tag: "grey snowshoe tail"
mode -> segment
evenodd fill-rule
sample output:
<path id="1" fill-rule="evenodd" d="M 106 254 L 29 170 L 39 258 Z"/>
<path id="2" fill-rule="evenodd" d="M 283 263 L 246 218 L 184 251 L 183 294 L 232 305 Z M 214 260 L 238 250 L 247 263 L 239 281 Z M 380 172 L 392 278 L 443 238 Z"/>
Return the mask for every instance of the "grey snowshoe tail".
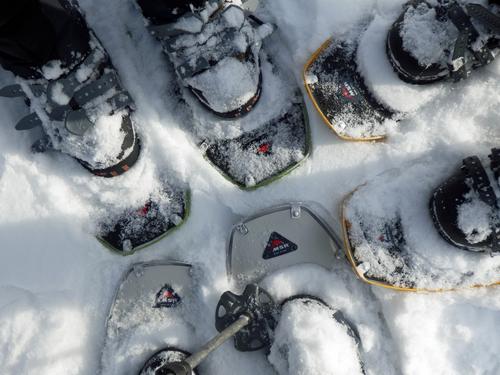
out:
<path id="1" fill-rule="evenodd" d="M 473 70 L 492 62 L 500 50 L 500 16 L 493 11 L 479 4 L 462 4 L 456 1 L 440 2 L 435 6 L 423 0 L 416 0 L 408 3 L 400 17 L 396 20 L 388 34 L 386 46 L 388 57 L 394 69 L 403 81 L 414 84 L 426 84 L 447 79 L 458 81 L 467 78 Z M 415 42 L 416 38 L 422 37 L 419 33 L 419 28 L 424 28 L 433 31 L 432 39 L 425 44 Z"/>
<path id="2" fill-rule="evenodd" d="M 33 112 L 19 121 L 16 126 L 17 130 L 41 129 L 43 136 L 31 147 L 34 152 L 56 150 L 72 156 L 87 169 L 96 175 L 106 177 L 117 176 L 129 170 L 139 157 L 140 146 L 132 118 L 134 102 L 123 86 L 106 52 L 92 32 L 87 28 L 83 19 L 65 0 L 46 0 L 41 3 L 42 8 L 53 22 L 62 22 L 53 19 L 58 17 L 71 19 L 82 25 L 83 36 L 75 39 L 76 45 L 72 49 L 71 41 L 64 36 L 58 49 L 68 48 L 65 55 L 55 54 L 56 59 L 42 66 L 32 68 L 38 74 L 32 74 L 30 79 L 19 77 L 19 84 L 6 87 L 0 90 L 0 96 L 23 98 Z M 82 50 L 82 38 L 87 40 L 86 48 Z"/>
<path id="3" fill-rule="evenodd" d="M 191 265 L 173 261 L 160 262 L 140 263 L 133 265 L 130 270 L 126 272 L 121 281 L 112 304 L 106 326 L 106 338 L 102 355 L 101 370 L 103 374 L 117 375 L 126 373 L 149 374 L 148 370 L 157 370 L 166 362 L 183 360 L 189 354 L 187 350 L 193 346 L 193 328 L 184 318 L 191 312 L 190 307 L 193 303 L 192 294 Z M 183 338 L 180 343 L 179 337 Z"/>
<path id="4" fill-rule="evenodd" d="M 340 242 L 332 231 L 322 219 L 308 207 L 302 204 L 297 203 L 272 208 L 243 220 L 233 228 L 230 238 L 227 253 L 227 264 L 228 276 L 240 282 L 255 282 L 265 275 L 283 268 L 306 263 L 316 264 L 326 268 L 332 267 L 336 261 L 335 253 L 340 249 Z"/>
<path id="5" fill-rule="evenodd" d="M 430 211 L 436 228 L 443 238 L 456 247 L 473 252 L 488 252 L 492 254 L 500 254 L 500 224 L 499 209 L 494 187 L 491 182 L 486 169 L 476 155 L 464 159 L 461 168 L 436 189 L 430 201 Z M 459 227 L 468 225 L 462 222 L 468 218 L 462 217 L 467 207 L 475 209 L 474 215 L 479 215 L 482 207 L 486 216 L 486 223 L 490 224 L 485 228 L 473 228 L 475 223 L 469 223 L 473 229 L 465 231 Z M 490 169 L 494 180 L 493 184 L 498 184 L 500 175 L 500 149 L 493 149 L 490 158 L 491 162 Z M 468 219 L 474 221 L 474 216 Z"/>

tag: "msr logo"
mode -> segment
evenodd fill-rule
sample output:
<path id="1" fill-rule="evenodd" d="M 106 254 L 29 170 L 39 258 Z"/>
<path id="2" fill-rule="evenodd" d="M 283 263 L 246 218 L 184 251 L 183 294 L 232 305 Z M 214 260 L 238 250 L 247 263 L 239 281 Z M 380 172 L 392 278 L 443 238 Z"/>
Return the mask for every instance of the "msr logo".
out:
<path id="1" fill-rule="evenodd" d="M 298 246 L 294 243 L 289 240 L 276 232 L 272 232 L 269 239 L 263 254 L 263 259 L 269 259 L 284 255 L 297 250 Z"/>
<path id="2" fill-rule="evenodd" d="M 344 82 L 342 87 L 341 88 L 341 93 L 343 97 L 349 100 L 353 100 L 358 95 L 357 91 L 349 84 L 350 83 Z"/>
<path id="3" fill-rule="evenodd" d="M 167 284 L 157 293 L 154 308 L 171 308 L 177 306 L 181 301 L 180 297 L 174 290 L 170 285 Z"/>

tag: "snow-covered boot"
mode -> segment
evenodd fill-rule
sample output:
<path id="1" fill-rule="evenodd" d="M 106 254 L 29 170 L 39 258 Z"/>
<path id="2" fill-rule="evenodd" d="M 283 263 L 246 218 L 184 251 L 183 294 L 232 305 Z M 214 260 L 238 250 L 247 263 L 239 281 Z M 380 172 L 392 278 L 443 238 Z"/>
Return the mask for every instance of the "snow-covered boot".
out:
<path id="1" fill-rule="evenodd" d="M 148 29 L 161 42 L 162 48 L 173 66 L 183 100 L 188 104 L 195 141 L 210 162 L 233 182 L 243 188 L 254 188 L 271 181 L 290 171 L 306 158 L 309 152 L 309 131 L 302 98 L 291 74 L 285 74 L 272 63 L 263 46 L 264 41 L 271 35 L 274 29 L 270 24 L 264 23 L 243 9 L 240 1 L 191 1 L 181 7 L 174 3 L 167 5 L 163 1 L 137 0 L 138 4 L 148 23 Z"/>
<path id="2" fill-rule="evenodd" d="M 10 70 L 16 75 L 18 83 L 1 89 L 0 96 L 24 98 L 32 113 L 20 120 L 16 126 L 19 131 L 41 127 L 43 135 L 32 147 L 33 151 L 40 152 L 52 149 L 60 151 L 73 157 L 95 175 L 109 177 L 120 175 L 129 169 L 139 157 L 140 147 L 131 116 L 133 112 L 133 100 L 121 84 L 119 77 L 102 45 L 87 26 L 77 6 L 66 0 L 22 0 L 19 5 L 2 5 L 5 9 L 0 21 L 0 62 L 4 68 Z"/>
<path id="3" fill-rule="evenodd" d="M 403 81 L 416 84 L 424 84 L 450 78 L 457 81 L 468 77 L 472 70 L 492 62 L 500 50 L 500 16 L 498 7 L 494 1 L 490 1 L 490 6 L 485 6 L 475 3 L 466 3 L 454 0 L 447 1 L 443 0 L 432 1 L 414 0 L 408 3 L 400 17 L 396 20 L 388 34 L 387 43 L 387 51 L 389 59 L 394 69 Z"/>
<path id="4" fill-rule="evenodd" d="M 497 202 L 499 189 L 500 167 L 500 149 L 492 149 L 489 166 L 485 166 L 477 156 L 472 156 L 464 159 L 461 168 L 435 190 L 430 202 L 430 209 L 436 227 L 442 237 L 455 246 L 466 250 L 478 252 L 490 252 L 494 254 L 500 254 L 500 226 L 499 207 Z"/>
<path id="5" fill-rule="evenodd" d="M 279 323 L 274 333 L 274 339 L 269 356 L 269 360 L 280 375 L 290 375 L 309 374 L 313 375 L 330 374 L 360 375 L 365 374 L 359 350 L 361 345 L 359 335 L 354 326 L 347 321 L 341 311 L 334 309 L 318 298 L 310 296 L 296 296 L 283 301 Z"/>
<path id="6" fill-rule="evenodd" d="M 154 35 L 162 41 L 164 49 L 172 62 L 182 85 L 188 88 L 197 99 L 208 109 L 219 116 L 230 118 L 239 117 L 249 112 L 258 101 L 262 87 L 262 75 L 260 69 L 259 53 L 262 46 L 262 37 L 266 36 L 266 32 L 259 32 L 245 15 L 242 9 L 237 5 L 221 3 L 220 1 L 201 2 L 202 7 L 197 8 L 191 3 L 192 11 L 181 13 L 175 22 L 164 24 L 165 17 L 154 16 L 148 19 L 151 21 L 150 29 Z M 151 1 L 143 1 L 138 2 L 143 7 Z M 151 13 L 147 8 L 146 18 Z M 273 28 L 267 28 L 267 33 L 271 32 Z"/>

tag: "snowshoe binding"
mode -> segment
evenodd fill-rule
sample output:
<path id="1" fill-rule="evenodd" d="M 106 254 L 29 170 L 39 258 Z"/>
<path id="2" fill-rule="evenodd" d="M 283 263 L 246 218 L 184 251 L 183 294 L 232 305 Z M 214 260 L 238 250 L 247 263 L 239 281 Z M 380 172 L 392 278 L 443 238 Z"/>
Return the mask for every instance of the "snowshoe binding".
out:
<path id="1" fill-rule="evenodd" d="M 490 156 L 490 165 L 488 169 L 484 167 L 480 159 L 476 156 L 465 158 L 461 167 L 435 191 L 430 201 L 430 210 L 436 227 L 443 238 L 456 247 L 473 252 L 486 252 L 496 255 L 500 254 L 500 211 L 497 201 L 500 179 L 500 149 L 492 149 Z"/>
<path id="2" fill-rule="evenodd" d="M 182 360 L 190 354 L 186 349 L 192 347 L 193 333 L 192 326 L 184 319 L 190 312 L 190 307 L 193 303 L 191 294 L 192 290 L 189 265 L 177 262 L 154 262 L 136 264 L 126 273 L 119 287 L 113 302 L 107 324 L 107 335 L 102 356 L 101 373 L 106 374 L 160 374 L 157 370 L 163 366 L 166 362 Z"/>
<path id="3" fill-rule="evenodd" d="M 402 80 L 408 83 L 419 84 L 426 84 L 448 79 L 457 81 L 467 78 L 472 70 L 491 63 L 500 51 L 500 13 L 492 0 L 490 8 L 476 3 L 465 3 L 457 1 L 439 1 L 432 3 L 421 0 L 408 2 L 403 12 L 394 24 L 389 32 L 387 40 L 387 51 L 389 59 L 394 69 Z"/>
<path id="4" fill-rule="evenodd" d="M 465 159 L 461 168 L 435 190 L 430 200 L 430 216 L 428 211 L 429 191 L 440 182 L 439 177 L 446 173 L 448 167 L 443 163 L 430 168 L 427 162 L 414 163 L 410 168 L 411 172 L 390 171 L 379 176 L 374 180 L 360 187 L 345 199 L 343 209 L 344 235 L 347 255 L 358 277 L 371 284 L 406 291 L 438 291 L 499 284 L 500 258 L 483 254 L 497 254 L 499 250 L 498 244 L 499 222 L 497 205 L 499 152 L 494 149 L 491 156 L 491 168 L 485 168 L 478 157 L 470 157 Z"/>
<path id="5" fill-rule="evenodd" d="M 192 1 L 185 5 L 174 4 L 165 5 L 149 0 L 138 0 L 139 5 L 149 24 L 148 29 L 159 40 L 175 71 L 184 100 L 189 106 L 193 124 L 192 131 L 200 148 L 208 160 L 225 176 L 243 189 L 252 189 L 270 182 L 293 169 L 308 156 L 310 147 L 309 130 L 304 105 L 298 88 L 287 76 L 274 65 L 264 49 L 265 37 L 269 39 L 274 27 L 262 22 L 242 9 L 240 1 Z"/>
<path id="6" fill-rule="evenodd" d="M 0 96 L 24 98 L 32 113 L 19 121 L 16 126 L 17 130 L 41 129 L 42 137 L 31 147 L 34 152 L 57 150 L 72 156 L 84 167 L 97 176 L 110 177 L 118 176 L 131 168 L 139 157 L 140 145 L 132 118 L 134 103 L 127 91 L 122 87 L 119 77 L 102 45 L 87 26 L 77 7 L 66 0 L 22 0 L 23 6 L 5 5 L 9 8 L 0 38 L 6 45 L 7 54 L 1 54 L 0 61 L 4 67 L 15 74 L 19 83 L 0 90 Z"/>

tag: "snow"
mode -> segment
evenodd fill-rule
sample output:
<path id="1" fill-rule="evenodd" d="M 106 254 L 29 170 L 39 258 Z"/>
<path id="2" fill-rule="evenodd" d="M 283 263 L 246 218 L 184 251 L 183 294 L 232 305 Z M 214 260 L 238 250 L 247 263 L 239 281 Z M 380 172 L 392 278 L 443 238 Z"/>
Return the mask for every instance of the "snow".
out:
<path id="1" fill-rule="evenodd" d="M 435 8 L 431 8 L 426 3 L 422 3 L 415 7 L 410 7 L 405 15 L 401 30 L 401 35 L 403 42 L 403 48 L 416 58 L 420 65 L 427 66 L 434 64 L 438 64 L 445 67 L 450 57 L 446 54 L 453 51 L 454 42 L 458 36 L 458 31 L 450 21 L 446 22 L 441 22 L 437 21 Z"/>
<path id="2" fill-rule="evenodd" d="M 343 197 L 354 188 L 385 170 L 424 156 L 430 158 L 422 172 L 440 167 L 446 176 L 460 159 L 471 154 L 486 155 L 500 140 L 498 130 L 500 65 L 498 61 L 472 75 L 468 80 L 457 84 L 425 87 L 440 92 L 393 129 L 387 143 L 363 144 L 340 141 L 324 124 L 307 98 L 306 102 L 311 121 L 313 154 L 304 165 L 282 180 L 252 192 L 243 192 L 228 182 L 204 160 L 185 127 L 185 114 L 177 111 L 176 100 L 172 94 L 174 76 L 165 66 L 165 59 L 135 9 L 118 0 L 79 0 L 88 21 L 108 51 L 124 83 L 137 104 L 136 122 L 143 146 L 140 161 L 123 176 L 111 179 L 94 178 L 69 157 L 57 154 L 32 155 L 29 150 L 35 134 L 14 131 L 13 126 L 19 118 L 27 114 L 25 105 L 17 101 L 0 99 L 2 119 L 0 143 L 0 311 L 0 374 L 94 374 L 99 368 L 109 305 L 121 276 L 132 263 L 158 259 L 177 259 L 195 264 L 197 304 L 196 320 L 196 342 L 200 344 L 214 335 L 213 313 L 220 294 L 232 286 L 226 282 L 224 248 L 232 225 L 241 218 L 278 203 L 293 200 L 316 201 L 331 213 L 325 219 L 338 230 L 338 207 Z M 341 310 L 356 324 L 360 333 L 367 374 L 496 374 L 500 372 L 498 328 L 500 324 L 500 290 L 494 288 L 439 294 L 405 294 L 367 286 L 356 279 L 346 261 L 341 259 L 333 272 L 302 266 L 265 285 L 280 300 L 298 292 L 315 294 L 332 306 Z M 339 36 L 376 14 L 394 20 L 401 11 L 402 0 L 335 0 L 274 0 L 266 3 L 284 43 L 274 46 L 299 82 L 304 62 L 330 36 Z M 121 257 L 106 250 L 92 235 L 100 214 L 135 203 L 141 203 L 165 171 L 190 184 L 192 192 L 192 212 L 185 225 L 158 243 L 129 257 Z M 208 358 L 203 369 L 206 374 L 273 374 L 274 370 L 263 353 L 237 353 L 229 342 Z M 12 75 L 0 70 L 0 86 L 13 83 Z M 414 100 L 411 95 L 401 91 L 401 99 Z M 387 63 L 373 58 L 373 66 Z M 429 222 L 429 236 L 437 236 Z"/>
<path id="3" fill-rule="evenodd" d="M 342 325 L 331 317 L 335 311 L 330 308 L 312 300 L 307 304 L 299 300 L 286 303 L 283 310 L 275 333 L 273 345 L 269 357 L 271 362 L 275 367 L 280 375 L 303 375 L 307 374 L 316 375 L 325 374 L 334 369 L 336 374 L 350 375 L 362 374 L 358 354 L 358 348 L 354 339 L 349 336 L 346 326 Z"/>
<path id="4" fill-rule="evenodd" d="M 479 243 L 487 239 L 490 235 L 492 231 L 491 226 L 492 209 L 485 202 L 481 201 L 474 190 L 471 190 L 465 197 L 466 201 L 458 207 L 458 214 L 457 221 L 458 227 L 466 236 L 467 241 L 473 244 Z"/>

